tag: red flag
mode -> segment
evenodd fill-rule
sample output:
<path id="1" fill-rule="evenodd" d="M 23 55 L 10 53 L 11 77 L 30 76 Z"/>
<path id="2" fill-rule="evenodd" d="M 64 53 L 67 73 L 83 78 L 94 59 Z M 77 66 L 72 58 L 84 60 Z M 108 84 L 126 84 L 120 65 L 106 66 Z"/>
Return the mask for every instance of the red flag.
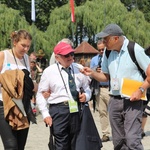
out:
<path id="1" fill-rule="evenodd" d="M 70 0 L 71 12 L 71 21 L 74 22 L 75 22 L 75 18 L 74 9 L 74 0 Z"/>

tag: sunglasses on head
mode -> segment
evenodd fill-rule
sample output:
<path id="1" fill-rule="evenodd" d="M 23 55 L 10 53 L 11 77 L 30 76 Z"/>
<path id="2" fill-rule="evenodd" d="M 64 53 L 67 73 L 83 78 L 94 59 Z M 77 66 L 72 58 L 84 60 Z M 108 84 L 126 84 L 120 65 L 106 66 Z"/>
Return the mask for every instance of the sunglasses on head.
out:
<path id="1" fill-rule="evenodd" d="M 72 52 L 66 55 L 61 55 L 64 56 L 65 58 L 69 58 L 67 57 L 71 56 L 73 57 L 74 56 L 74 52 Z"/>

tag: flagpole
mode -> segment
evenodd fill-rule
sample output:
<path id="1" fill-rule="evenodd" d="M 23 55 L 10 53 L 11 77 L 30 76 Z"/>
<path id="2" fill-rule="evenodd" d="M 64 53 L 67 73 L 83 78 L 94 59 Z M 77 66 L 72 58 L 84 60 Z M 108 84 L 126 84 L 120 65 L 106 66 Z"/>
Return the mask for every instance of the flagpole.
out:
<path id="1" fill-rule="evenodd" d="M 35 33 L 36 35 L 35 30 L 35 24 L 32 20 L 32 36 L 34 36 L 33 39 L 33 49 L 34 53 L 36 50 L 36 46 Z"/>
<path id="2" fill-rule="evenodd" d="M 32 28 L 33 34 L 31 35 L 36 35 L 35 34 L 35 19 L 36 21 L 35 16 L 35 0 L 32 0 L 31 5 L 31 16 L 32 24 Z M 36 42 L 35 44 L 36 40 L 35 42 L 35 36 L 34 36 L 33 41 L 33 49 L 35 53 L 36 47 Z"/>

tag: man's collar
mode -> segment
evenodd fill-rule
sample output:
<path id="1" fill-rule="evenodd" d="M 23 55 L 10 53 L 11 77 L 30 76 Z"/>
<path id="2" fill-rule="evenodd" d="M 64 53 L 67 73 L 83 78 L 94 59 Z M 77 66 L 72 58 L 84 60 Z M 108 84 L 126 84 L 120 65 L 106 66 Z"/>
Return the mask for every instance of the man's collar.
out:
<path id="1" fill-rule="evenodd" d="M 123 44 L 121 48 L 121 51 L 127 51 L 128 50 L 127 46 L 129 42 L 129 41 L 124 35 L 124 39 Z"/>

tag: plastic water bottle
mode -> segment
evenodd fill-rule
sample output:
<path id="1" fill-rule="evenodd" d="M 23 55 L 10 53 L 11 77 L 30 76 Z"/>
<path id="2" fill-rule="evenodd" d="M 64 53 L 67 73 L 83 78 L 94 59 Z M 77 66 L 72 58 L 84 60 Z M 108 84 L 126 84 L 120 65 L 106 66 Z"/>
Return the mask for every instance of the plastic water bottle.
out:
<path id="1" fill-rule="evenodd" d="M 10 63 L 7 63 L 7 70 L 11 70 Z"/>

